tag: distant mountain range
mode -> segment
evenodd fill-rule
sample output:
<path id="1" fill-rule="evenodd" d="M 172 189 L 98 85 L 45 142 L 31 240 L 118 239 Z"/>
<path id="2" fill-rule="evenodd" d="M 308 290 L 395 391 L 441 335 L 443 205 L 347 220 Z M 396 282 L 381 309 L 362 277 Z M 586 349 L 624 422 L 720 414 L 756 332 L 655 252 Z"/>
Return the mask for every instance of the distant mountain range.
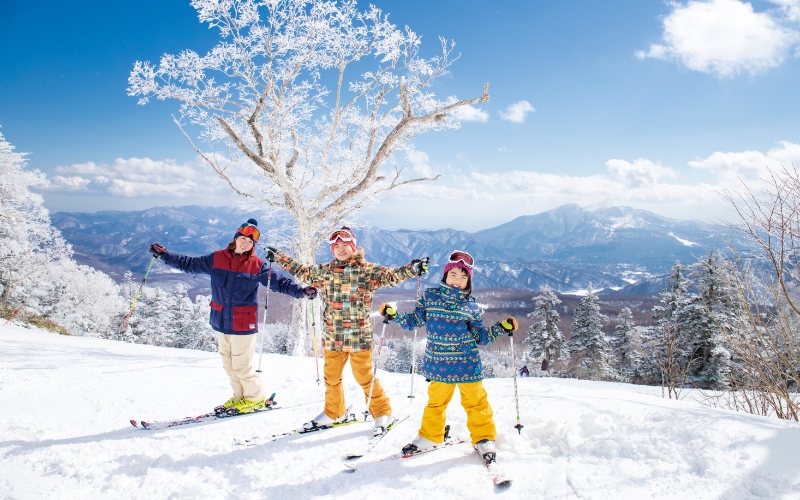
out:
<path id="1" fill-rule="evenodd" d="M 437 282 L 448 254 L 455 249 L 467 250 L 477 261 L 474 281 L 477 287 L 539 290 L 546 285 L 561 293 L 584 289 L 591 283 L 595 289 L 619 290 L 627 285 L 665 272 L 677 260 L 686 263 L 694 262 L 709 249 L 722 246 L 725 233 L 721 228 L 704 222 L 668 219 L 646 211 L 620 206 L 591 210 L 570 204 L 536 215 L 519 217 L 503 225 L 473 233 L 448 229 L 429 231 L 400 230 L 392 231 L 371 227 L 354 228 L 369 260 L 387 265 L 400 265 L 420 256 L 431 256 L 431 271 L 425 279 L 426 284 Z M 53 223 L 73 246 L 77 260 L 119 277 L 126 271 L 143 272 L 149 260 L 147 250 L 150 243 L 158 241 L 174 252 L 203 255 L 224 247 L 231 239 L 237 226 L 251 215 L 243 209 L 226 207 L 185 206 L 181 207 L 162 207 L 139 211 L 108 211 L 93 213 L 75 213 L 59 212 L 52 216 Z M 317 262 L 330 260 L 330 250 L 325 245 L 317 250 Z M 157 273 L 169 273 L 169 269 L 159 267 Z"/>

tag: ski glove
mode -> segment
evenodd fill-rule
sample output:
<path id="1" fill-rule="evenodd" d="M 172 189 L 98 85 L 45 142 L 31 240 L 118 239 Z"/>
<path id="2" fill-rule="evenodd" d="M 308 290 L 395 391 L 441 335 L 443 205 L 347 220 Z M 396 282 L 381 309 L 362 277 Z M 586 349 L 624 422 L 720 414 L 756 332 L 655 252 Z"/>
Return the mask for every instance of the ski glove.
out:
<path id="1" fill-rule="evenodd" d="M 395 320 L 398 314 L 397 310 L 392 307 L 387 303 L 383 303 L 379 308 L 379 314 L 389 321 Z"/>
<path id="2" fill-rule="evenodd" d="M 516 320 L 513 316 L 509 316 L 509 317 L 499 323 L 501 327 L 506 333 L 511 334 L 518 329 L 518 324 Z"/>
<path id="3" fill-rule="evenodd" d="M 278 251 L 278 249 L 274 247 L 268 246 L 266 249 L 266 257 L 268 261 L 273 262 L 275 261 L 276 255 Z"/>
<path id="4" fill-rule="evenodd" d="M 168 254 L 168 250 L 160 243 L 152 243 L 149 248 L 154 257 L 160 258 Z"/>
<path id="5" fill-rule="evenodd" d="M 312 286 L 309 286 L 304 288 L 303 292 L 305 296 L 307 299 L 312 300 L 316 298 L 318 294 L 318 292 L 316 288 Z"/>
<path id="6" fill-rule="evenodd" d="M 429 258 L 425 257 L 421 259 L 415 259 L 411 261 L 412 268 L 415 273 L 419 276 L 427 274 L 428 270 L 428 266 Z"/>

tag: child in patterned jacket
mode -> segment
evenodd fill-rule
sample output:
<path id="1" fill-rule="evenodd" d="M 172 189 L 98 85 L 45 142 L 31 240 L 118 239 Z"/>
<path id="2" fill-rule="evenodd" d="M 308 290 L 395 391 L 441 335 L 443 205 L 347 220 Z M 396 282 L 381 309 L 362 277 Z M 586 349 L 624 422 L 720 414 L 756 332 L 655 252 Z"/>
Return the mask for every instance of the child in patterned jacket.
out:
<path id="1" fill-rule="evenodd" d="M 442 443 L 445 437 L 446 409 L 457 386 L 461 396 L 461 403 L 467 414 L 467 424 L 473 444 L 484 459 L 493 461 L 496 453 L 494 442 L 496 431 L 493 416 L 482 381 L 482 364 L 477 346 L 486 344 L 505 334 L 512 334 L 518 327 L 515 318 L 510 317 L 490 327 L 484 327 L 481 321 L 482 311 L 471 296 L 474 260 L 467 252 L 456 251 L 451 254 L 445 267 L 441 285 L 436 288 L 430 288 L 418 299 L 414 313 L 400 314 L 386 303 L 380 306 L 380 314 L 409 331 L 424 325 L 427 331 L 427 341 L 421 374 L 430 380 L 428 392 L 429 400 L 424 411 L 420 430 L 417 437 L 402 449 L 405 454 L 424 451 Z"/>
<path id="2" fill-rule="evenodd" d="M 354 378 L 363 387 L 365 399 L 369 399 L 369 392 L 373 377 L 373 335 L 370 317 L 374 292 L 378 288 L 396 286 L 407 279 L 427 273 L 427 258 L 413 260 L 407 265 L 393 269 L 364 261 L 364 249 L 357 247 L 356 236 L 350 228 L 344 226 L 331 235 L 328 241 L 335 260 L 319 265 L 307 265 L 296 261 L 284 253 L 272 247 L 268 247 L 268 258 L 274 256 L 274 262 L 297 279 L 317 288 L 320 292 L 324 305 L 323 319 L 324 379 L 326 391 L 324 412 L 302 426 L 307 429 L 324 428 L 347 416 L 342 381 L 342 375 L 345 364 L 349 359 Z M 380 435 L 396 420 L 392 415 L 389 399 L 378 380 L 375 378 L 369 410 L 374 419 L 374 435 Z"/>

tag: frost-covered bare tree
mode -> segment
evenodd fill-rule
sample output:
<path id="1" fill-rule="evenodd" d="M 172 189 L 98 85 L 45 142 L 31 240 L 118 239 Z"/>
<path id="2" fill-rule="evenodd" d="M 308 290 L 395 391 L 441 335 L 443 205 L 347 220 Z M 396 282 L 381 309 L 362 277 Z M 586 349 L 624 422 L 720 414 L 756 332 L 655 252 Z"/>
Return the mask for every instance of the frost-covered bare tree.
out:
<path id="1" fill-rule="evenodd" d="M 294 223 L 293 253 L 298 260 L 314 263 L 314 250 L 336 226 L 384 192 L 406 184 L 439 178 L 404 176 L 402 155 L 413 149 L 412 138 L 427 131 L 457 128 L 459 123 L 452 113 L 459 107 L 488 101 L 488 83 L 479 98 L 462 100 L 451 97 L 440 100 L 430 91 L 431 83 L 451 66 L 453 45 L 440 38 L 441 53 L 428 59 L 420 55 L 421 38 L 408 28 L 399 29 L 374 5 L 361 12 L 354 1 L 298 0 L 192 0 L 201 21 L 218 30 L 221 41 L 204 56 L 190 50 L 162 56 L 158 65 L 137 61 L 130 75 L 128 93 L 144 105 L 150 98 L 179 100 L 181 112 L 175 121 L 207 164 L 239 195 L 277 211 L 287 211 Z M 211 150 L 202 149 L 190 136 L 189 125 L 199 127 L 199 137 Z M 304 316 L 300 303 L 294 312 L 293 324 L 300 330 Z"/>

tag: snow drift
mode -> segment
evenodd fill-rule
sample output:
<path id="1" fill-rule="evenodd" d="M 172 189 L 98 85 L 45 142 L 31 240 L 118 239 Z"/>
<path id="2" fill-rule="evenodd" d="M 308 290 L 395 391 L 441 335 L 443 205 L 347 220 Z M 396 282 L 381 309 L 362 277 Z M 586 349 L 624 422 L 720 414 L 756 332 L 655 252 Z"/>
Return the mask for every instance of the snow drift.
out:
<path id="1" fill-rule="evenodd" d="M 314 359 L 264 355 L 264 378 L 284 410 L 158 431 L 134 430 L 128 419 L 158 419 L 203 413 L 229 397 L 227 378 L 215 353 L 62 336 L 7 324 L 0 329 L 0 498 L 379 498 L 383 500 L 421 498 L 484 498 L 495 493 L 478 456 L 465 444 L 407 461 L 382 463 L 376 460 L 397 451 L 415 435 L 425 401 L 424 384 L 419 378 L 410 418 L 386 437 L 373 455 L 362 459 L 356 474 L 343 474 L 342 455 L 365 442 L 372 428 L 367 423 L 245 448 L 234 446 L 234 438 L 269 434 L 290 430 L 321 411 L 324 388 L 315 384 Z M 526 499 L 549 498 L 800 498 L 800 424 L 704 407 L 692 400 L 663 400 L 657 388 L 561 379 L 526 378 L 519 381 L 523 434 L 515 432 L 512 379 L 490 379 L 485 382 L 495 414 L 500 462 L 516 482 L 501 496 Z M 408 375 L 379 372 L 398 416 L 408 414 Z M 456 435 L 468 436 L 457 392 L 447 416 Z M 358 414 L 365 404 L 353 379 L 345 370 L 347 399 Z"/>

